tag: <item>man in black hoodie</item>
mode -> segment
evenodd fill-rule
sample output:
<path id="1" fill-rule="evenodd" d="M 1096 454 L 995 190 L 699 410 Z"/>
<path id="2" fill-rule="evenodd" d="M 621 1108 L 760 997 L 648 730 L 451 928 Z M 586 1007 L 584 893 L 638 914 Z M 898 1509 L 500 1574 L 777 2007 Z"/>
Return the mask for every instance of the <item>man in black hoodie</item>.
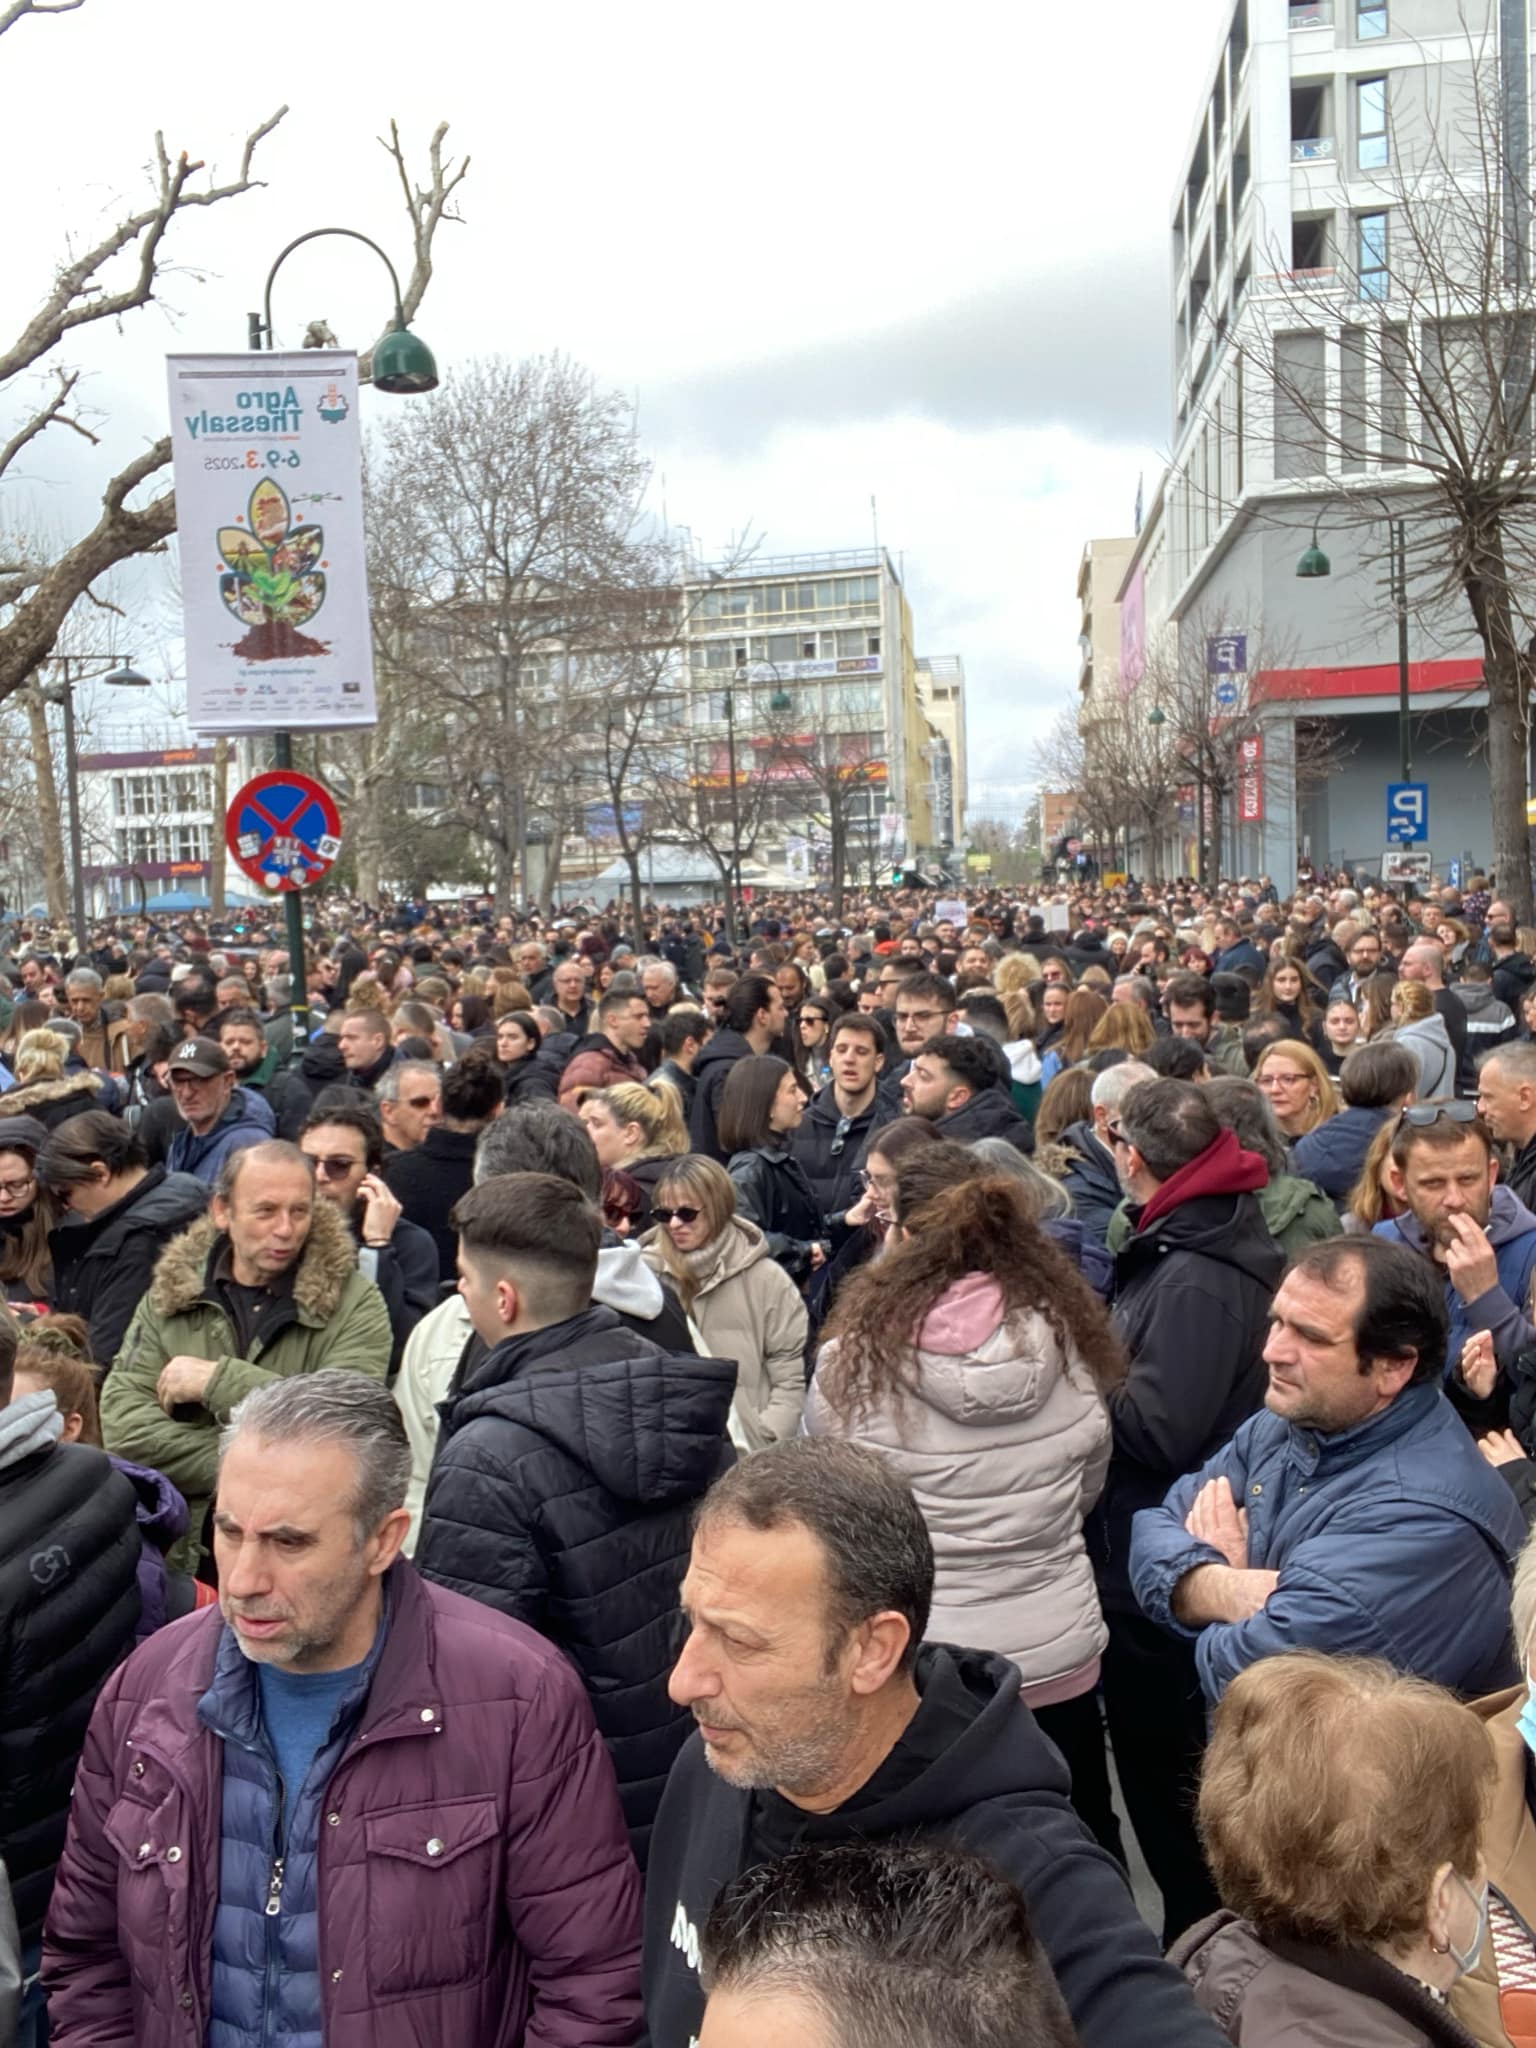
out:
<path id="1" fill-rule="evenodd" d="M 700 1509 L 681 1602 L 690 1633 L 671 1676 L 671 1697 L 689 1708 L 698 1727 L 672 1770 L 653 1833 L 646 1898 L 643 1970 L 649 2048 L 688 2048 L 701 2029 L 700 1936 L 718 1892 L 749 1867 L 778 1860 L 792 1849 L 848 1841 L 944 1842 L 991 1862 L 1019 1888 L 1085 2048 L 1217 2048 L 1221 2038 L 1137 1914 L 1122 1870 L 1090 1837 L 1067 1800 L 1067 1770 L 1021 1701 L 1019 1669 L 1002 1656 L 923 1642 L 933 1587 L 933 1546 L 910 1489 L 884 1458 L 841 1438 L 795 1438 L 753 1455 L 716 1483 Z"/>
<path id="2" fill-rule="evenodd" d="M 939 1137 L 968 1145 L 981 1137 L 1002 1137 L 1024 1154 L 1033 1151 L 1032 1126 L 1014 1108 L 1006 1081 L 1000 1077 L 997 1050 L 991 1041 L 972 1035 L 942 1034 L 925 1042 L 900 1082 L 904 1113 L 934 1122 Z"/>
<path id="3" fill-rule="evenodd" d="M 722 1023 L 702 1049 L 695 1064 L 695 1094 L 690 1119 L 691 1150 L 724 1164 L 728 1156 L 720 1143 L 717 1125 L 718 1106 L 730 1068 L 747 1054 L 769 1054 L 787 1025 L 787 1010 L 780 989 L 770 976 L 757 972 L 741 976 L 727 992 L 722 1005 Z"/>
<path id="4" fill-rule="evenodd" d="M 1254 1196 L 1269 1178 L 1266 1164 L 1219 1124 L 1204 1088 L 1189 1082 L 1157 1078 L 1130 1089 L 1108 1127 L 1120 1182 L 1130 1199 L 1131 1236 L 1116 1256 L 1114 1319 L 1131 1361 L 1128 1376 L 1109 1396 L 1113 1443 L 1107 1482 L 1088 1529 L 1110 1639 L 1102 1661 L 1106 1712 L 1126 1806 L 1146 1860 L 1164 1898 L 1164 1945 L 1219 1904 L 1196 1839 L 1192 1802 L 1205 1733 L 1205 1710 L 1191 1643 L 1161 1630 L 1141 1613 L 1128 1579 L 1132 1520 L 1137 1510 L 1158 1505 L 1176 1478 L 1198 1469 L 1262 1403 L 1268 1378 L 1263 1355 L 1270 1304 L 1285 1262 Z"/>
<path id="5" fill-rule="evenodd" d="M 734 1456 L 727 1431 L 736 1364 L 661 1350 L 592 1299 L 603 1226 L 600 1212 L 568 1180 L 527 1172 L 482 1180 L 456 1207 L 460 1291 L 477 1334 L 490 1348 L 446 1400 L 414 1561 L 427 1577 L 510 1615 L 554 1641 L 582 1675 L 615 1767 L 631 1842 L 641 1866 L 670 1765 L 688 1736 L 688 1717 L 667 1693 L 676 1605 L 694 1507 Z"/>

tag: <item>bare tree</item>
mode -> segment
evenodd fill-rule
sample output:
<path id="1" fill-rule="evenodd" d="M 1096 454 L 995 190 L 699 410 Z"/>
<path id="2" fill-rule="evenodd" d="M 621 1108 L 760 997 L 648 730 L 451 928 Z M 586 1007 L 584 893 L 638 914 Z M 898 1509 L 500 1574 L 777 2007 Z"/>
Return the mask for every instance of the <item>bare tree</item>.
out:
<path id="1" fill-rule="evenodd" d="M 1494 856 L 1500 887 L 1524 923 L 1532 920 L 1531 861 L 1525 814 L 1531 690 L 1536 674 L 1536 477 L 1531 446 L 1536 377 L 1536 289 L 1532 276 L 1530 144 L 1516 113 L 1526 94 L 1505 91 L 1498 55 L 1469 39 L 1465 57 L 1425 68 L 1426 118 L 1412 137 L 1394 119 L 1385 142 L 1381 205 L 1362 229 L 1358 194 L 1339 197 L 1354 236 L 1319 272 L 1292 272 L 1289 251 L 1272 257 L 1284 286 L 1267 307 L 1267 326 L 1242 345 L 1245 362 L 1274 395 L 1276 472 L 1298 481 L 1328 475 L 1356 521 L 1375 518 L 1383 558 L 1392 521 L 1404 525 L 1397 602 L 1441 619 L 1463 606 L 1480 644 L 1488 701 L 1488 745 Z"/>
<path id="2" fill-rule="evenodd" d="M 863 699 L 866 683 L 832 681 L 820 689 L 814 682 L 800 687 L 811 699 L 788 708 L 788 729 L 774 743 L 774 764 L 788 777 L 780 807 L 825 833 L 828 846 L 834 918 L 842 917 L 845 890 L 852 876 L 856 819 L 868 817 L 871 840 L 877 830 L 872 798 L 887 787 L 888 764 L 879 732 L 871 730 L 872 717 Z"/>
<path id="3" fill-rule="evenodd" d="M 23 401 L 15 427 L 0 447 L 0 479 L 39 437 L 65 427 L 96 448 L 100 442 L 79 404 L 80 372 L 66 362 L 70 339 L 89 327 L 120 320 L 154 302 L 175 222 L 190 209 L 219 206 L 261 186 L 252 169 L 257 149 L 288 111 L 282 107 L 247 134 L 234 176 L 220 180 L 184 152 L 174 157 L 156 133 L 150 198 L 78 252 L 71 251 L 14 341 L 0 345 L 0 389 L 17 396 L 18 380 L 38 375 L 46 386 L 40 397 Z M 100 514 L 90 529 L 56 550 L 43 551 L 12 538 L 0 542 L 0 702 L 22 688 L 47 656 L 71 610 L 112 567 L 134 556 L 163 549 L 176 524 L 175 493 L 166 489 L 142 503 L 136 494 L 171 463 L 167 436 L 141 451 L 105 483 Z M 409 176 L 398 131 L 392 122 L 386 144 L 405 193 L 412 228 L 413 264 L 402 295 L 407 318 L 416 312 L 431 276 L 433 237 L 444 218 L 454 218 L 450 198 L 468 168 L 443 157 L 444 125 L 430 143 L 428 183 L 417 186 Z M 15 0 L 0 15 L 0 37 L 28 15 L 74 12 L 82 0 Z"/>

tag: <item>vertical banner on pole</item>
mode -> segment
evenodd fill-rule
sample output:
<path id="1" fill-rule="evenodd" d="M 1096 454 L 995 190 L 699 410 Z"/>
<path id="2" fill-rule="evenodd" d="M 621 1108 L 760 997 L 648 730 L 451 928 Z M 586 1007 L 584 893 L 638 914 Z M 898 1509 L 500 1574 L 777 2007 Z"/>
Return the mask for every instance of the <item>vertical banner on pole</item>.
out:
<path id="1" fill-rule="evenodd" d="M 1262 823 L 1264 815 L 1263 792 L 1263 734 L 1255 733 L 1242 738 L 1238 744 L 1239 777 L 1238 782 L 1238 817 L 1240 823 Z"/>
<path id="2" fill-rule="evenodd" d="M 185 625 L 189 723 L 194 730 L 224 735 L 273 730 L 371 726 L 377 723 L 365 563 L 357 359 L 351 351 L 306 351 L 168 358 L 171 428 Z"/>

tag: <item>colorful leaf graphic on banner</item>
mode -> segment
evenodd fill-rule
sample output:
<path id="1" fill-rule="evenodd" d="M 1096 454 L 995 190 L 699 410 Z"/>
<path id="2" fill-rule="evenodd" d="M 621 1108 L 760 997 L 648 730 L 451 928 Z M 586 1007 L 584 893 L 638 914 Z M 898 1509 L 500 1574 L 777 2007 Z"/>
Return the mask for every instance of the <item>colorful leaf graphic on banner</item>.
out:
<path id="1" fill-rule="evenodd" d="M 251 491 L 247 511 L 249 529 L 233 526 L 218 530 L 219 551 L 228 568 L 219 575 L 220 597 L 227 610 L 243 624 L 256 627 L 294 628 L 311 620 L 322 609 L 327 583 L 318 566 L 324 554 L 324 530 L 319 524 L 292 525 L 291 505 L 281 486 L 265 478 Z M 294 648 L 280 635 L 268 634 L 258 650 L 248 647 L 249 658 L 276 658 Z"/>

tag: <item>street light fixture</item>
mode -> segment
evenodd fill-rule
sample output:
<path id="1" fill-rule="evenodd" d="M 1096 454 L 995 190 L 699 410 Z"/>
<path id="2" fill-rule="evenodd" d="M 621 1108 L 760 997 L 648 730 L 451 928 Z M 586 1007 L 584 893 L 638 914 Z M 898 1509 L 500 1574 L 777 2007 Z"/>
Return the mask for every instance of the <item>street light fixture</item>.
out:
<path id="1" fill-rule="evenodd" d="M 71 909 L 77 958 L 84 950 L 86 941 L 83 841 L 80 798 L 78 751 L 73 699 L 74 682 L 93 680 L 115 688 L 151 688 L 151 681 L 118 655 L 74 655 L 54 653 L 46 658 L 63 672 L 59 683 L 39 690 L 44 701 L 62 707 L 65 751 L 66 794 L 68 799 L 71 878 Z M 103 661 L 115 664 L 109 671 L 93 676 L 70 673 L 82 664 Z"/>
<path id="2" fill-rule="evenodd" d="M 1389 520 L 1389 586 L 1397 622 L 1399 684 L 1399 726 L 1400 780 L 1405 783 L 1412 779 L 1412 747 L 1410 717 L 1410 678 L 1406 542 L 1406 521 L 1400 517 Z M 1314 524 L 1311 543 L 1298 560 L 1295 573 L 1299 579 L 1325 578 L 1331 575 L 1331 562 L 1318 543 L 1319 518 Z"/>
<path id="3" fill-rule="evenodd" d="M 397 271 L 386 251 L 369 237 L 351 228 L 331 226 L 305 232 L 283 248 L 273 262 L 265 282 L 262 314 L 248 314 L 248 347 L 254 351 L 273 348 L 272 291 L 279 269 L 296 248 L 316 239 L 334 235 L 363 243 L 379 257 L 388 272 L 394 296 L 394 321 L 372 350 L 371 378 L 375 389 L 390 395 L 417 395 L 436 389 L 439 380 L 435 361 L 428 346 L 408 329 Z M 289 889 L 284 895 L 285 938 L 289 958 L 290 1002 L 296 1044 L 308 1039 L 309 1015 L 304 957 L 304 922 L 301 892 Z M 279 770 L 293 768 L 291 733 L 277 730 L 272 736 L 272 765 Z M 222 821 L 215 821 L 215 830 L 222 830 Z"/>

